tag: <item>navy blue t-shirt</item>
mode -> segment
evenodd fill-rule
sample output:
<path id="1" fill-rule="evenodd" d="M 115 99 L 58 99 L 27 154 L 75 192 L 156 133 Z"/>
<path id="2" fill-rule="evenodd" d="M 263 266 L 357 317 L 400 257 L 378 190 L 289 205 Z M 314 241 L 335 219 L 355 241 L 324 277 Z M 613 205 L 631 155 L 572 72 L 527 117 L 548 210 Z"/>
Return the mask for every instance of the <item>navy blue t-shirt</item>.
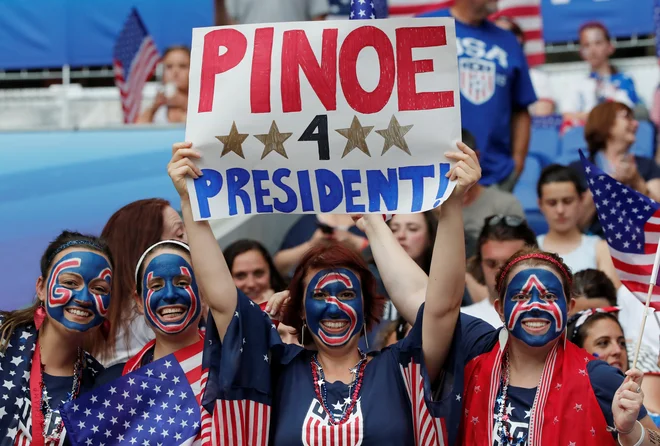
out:
<path id="1" fill-rule="evenodd" d="M 347 421 L 337 428 L 329 426 L 329 417 L 320 403 L 315 391 L 311 363 L 313 352 L 294 345 L 282 344 L 270 321 L 249 299 L 239 292 L 236 312 L 221 344 L 210 316 L 205 342 L 204 363 L 209 366 L 209 379 L 203 405 L 214 403 L 214 398 L 229 400 L 245 399 L 271 405 L 270 445 L 328 445 L 332 444 L 357 445 L 395 444 L 399 446 L 416 445 L 411 398 L 415 398 L 416 417 L 423 419 L 425 410 L 437 418 L 444 418 L 447 424 L 458 426 L 461 404 L 454 395 L 462 391 L 462 381 L 455 381 L 454 377 L 462 374 L 462 368 L 454 370 L 454 362 L 450 360 L 444 367 L 442 377 L 431 387 L 421 356 L 421 323 L 423 311 L 419 312 L 416 324 L 406 338 L 392 346 L 370 355 L 370 360 L 366 365 L 358 400 Z M 349 397 L 349 387 L 341 382 L 327 383 L 326 404 L 333 414 L 341 412 Z M 408 388 L 415 389 L 421 382 L 420 376 L 424 377 L 423 401 L 418 399 L 422 392 L 410 394 Z M 449 434 L 455 436 L 455 430 Z"/>
<path id="2" fill-rule="evenodd" d="M 600 360 L 587 362 L 587 371 L 591 385 L 599 404 L 608 426 L 613 426 L 612 402 L 616 392 L 624 380 L 624 375 L 617 369 Z M 489 324 L 480 319 L 461 313 L 462 337 L 463 341 L 461 345 L 466 353 L 465 360 L 466 365 L 472 359 L 493 349 L 497 342 L 500 329 L 495 329 Z M 529 428 L 529 422 L 531 411 L 536 394 L 536 388 L 524 388 L 509 386 L 508 395 L 509 403 L 506 407 L 512 426 L 512 434 L 515 439 L 526 438 Z M 638 417 L 641 421 L 648 413 L 643 406 Z M 494 435 L 494 445 L 499 446 L 500 440 Z M 498 429 L 499 423 L 496 422 L 494 428 Z M 499 406 L 495 403 L 496 412 Z M 522 445 L 526 444 L 526 440 Z"/>
<path id="3" fill-rule="evenodd" d="M 501 29 L 487 19 L 477 26 L 468 25 L 456 20 L 456 35 L 459 71 L 459 85 L 461 92 L 461 109 L 462 127 L 471 132 L 475 136 L 480 154 L 480 162 L 482 169 L 481 185 L 489 185 L 499 183 L 506 179 L 512 172 L 514 167 L 511 142 L 511 119 L 513 111 L 525 109 L 536 100 L 525 55 L 514 34 L 509 31 Z M 452 17 L 449 8 L 423 14 L 419 17 Z"/>

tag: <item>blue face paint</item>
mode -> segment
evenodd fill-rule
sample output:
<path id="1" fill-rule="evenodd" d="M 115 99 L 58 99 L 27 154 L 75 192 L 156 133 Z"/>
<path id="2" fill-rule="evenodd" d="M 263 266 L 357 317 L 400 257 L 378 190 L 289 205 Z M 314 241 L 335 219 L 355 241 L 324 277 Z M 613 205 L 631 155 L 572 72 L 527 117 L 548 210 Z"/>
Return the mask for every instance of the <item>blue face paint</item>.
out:
<path id="1" fill-rule="evenodd" d="M 201 303 L 192 267 L 182 256 L 176 254 L 164 253 L 155 256 L 149 263 L 144 272 L 142 287 L 142 294 L 145 315 L 150 325 L 166 334 L 176 334 L 182 332 L 192 324 L 196 323 L 201 311 Z"/>
<path id="2" fill-rule="evenodd" d="M 318 336 L 323 343 L 334 348 L 346 344 L 354 335 L 359 334 L 364 322 L 363 306 L 361 288 L 359 278 L 350 270 L 343 268 L 322 270 L 313 277 L 306 290 L 305 305 L 306 320 L 311 332 Z"/>
<path id="3" fill-rule="evenodd" d="M 46 308 L 50 318 L 60 323 L 69 329 L 83 332 L 101 324 L 107 316 L 110 299 L 110 290 L 112 275 L 112 269 L 107 259 L 98 253 L 87 251 L 73 251 L 63 256 L 58 262 L 53 265 L 46 284 L 47 288 Z"/>
<path id="4" fill-rule="evenodd" d="M 565 329 L 567 316 L 567 303 L 562 284 L 558 277 L 548 270 L 539 268 L 521 270 L 512 279 L 507 287 L 504 299 L 504 314 L 507 328 L 512 335 L 529 345 L 535 347 L 543 346 L 558 338 Z"/>

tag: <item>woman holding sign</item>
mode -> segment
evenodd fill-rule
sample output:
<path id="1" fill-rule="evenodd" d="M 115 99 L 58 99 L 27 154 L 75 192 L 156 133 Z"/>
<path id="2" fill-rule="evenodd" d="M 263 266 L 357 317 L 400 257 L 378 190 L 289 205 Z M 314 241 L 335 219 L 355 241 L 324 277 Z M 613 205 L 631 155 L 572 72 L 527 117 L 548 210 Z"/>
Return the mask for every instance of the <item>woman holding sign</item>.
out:
<path id="1" fill-rule="evenodd" d="M 204 405 L 213 415 L 213 433 L 218 444 L 284 445 L 377 444 L 454 444 L 461 410 L 460 394 L 463 386 L 453 378 L 462 375 L 462 369 L 453 369 L 447 334 L 455 331 L 464 288 L 465 264 L 454 259 L 464 257 L 462 197 L 466 190 L 479 180 L 481 170 L 474 152 L 461 142 L 458 150 L 445 155 L 457 164 L 447 174 L 457 184 L 454 192 L 444 204 L 439 222 L 426 301 L 407 337 L 396 344 L 372 355 L 367 355 L 358 349 L 359 338 L 377 321 L 384 301 L 375 293 L 375 280 L 364 261 L 355 253 L 339 244 L 314 248 L 305 254 L 295 272 L 289 288 L 291 299 L 283 311 L 283 323 L 295 328 L 304 347 L 283 344 L 269 317 L 235 287 L 227 264 L 207 221 L 193 221 L 185 177 L 197 178 L 203 174 L 193 161 L 201 156 L 189 143 L 178 143 L 173 146 L 173 157 L 168 167 L 169 174 L 182 200 L 182 209 L 199 287 L 211 309 L 205 346 L 210 368 Z M 399 257 L 408 257 L 378 215 L 363 226 L 377 239 L 376 251 L 383 249 L 379 244 L 395 245 Z M 404 262 L 395 275 L 401 279 L 409 273 L 415 276 L 416 283 L 426 285 L 424 274 L 417 274 L 418 268 L 411 259 L 414 268 L 406 268 Z M 406 313 L 412 308 L 402 299 L 394 302 Z M 398 289 L 387 289 L 398 296 Z"/>

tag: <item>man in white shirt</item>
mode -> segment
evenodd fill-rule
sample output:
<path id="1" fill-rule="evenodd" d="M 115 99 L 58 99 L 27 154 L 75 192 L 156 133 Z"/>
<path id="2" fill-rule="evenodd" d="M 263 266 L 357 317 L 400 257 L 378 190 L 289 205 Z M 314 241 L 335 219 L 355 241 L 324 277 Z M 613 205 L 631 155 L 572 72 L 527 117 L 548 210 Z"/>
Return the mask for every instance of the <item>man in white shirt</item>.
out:
<path id="1" fill-rule="evenodd" d="M 462 312 L 481 319 L 497 328 L 502 326 L 502 322 L 494 307 L 494 302 L 498 297 L 495 287 L 497 274 L 506 261 L 515 253 L 526 246 L 537 247 L 536 235 L 522 217 L 509 215 L 494 215 L 486 218 L 477 243 L 477 254 L 468 260 L 468 271 L 466 279 L 466 283 L 474 304 L 461 308 Z"/>

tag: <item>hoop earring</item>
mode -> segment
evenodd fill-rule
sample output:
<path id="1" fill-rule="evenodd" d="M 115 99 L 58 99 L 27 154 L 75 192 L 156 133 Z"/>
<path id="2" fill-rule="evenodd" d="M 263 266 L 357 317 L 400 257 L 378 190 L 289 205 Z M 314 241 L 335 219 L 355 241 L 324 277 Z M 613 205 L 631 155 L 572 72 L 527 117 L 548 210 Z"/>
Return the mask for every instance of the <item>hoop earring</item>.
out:
<path id="1" fill-rule="evenodd" d="M 369 348 L 368 339 L 367 337 L 366 324 L 363 324 L 363 329 L 365 341 L 365 345 L 368 351 Z"/>
<path id="2" fill-rule="evenodd" d="M 304 348 L 305 343 L 304 340 L 304 335 L 307 328 L 306 322 L 304 322 L 302 327 L 301 338 L 301 343 Z"/>

